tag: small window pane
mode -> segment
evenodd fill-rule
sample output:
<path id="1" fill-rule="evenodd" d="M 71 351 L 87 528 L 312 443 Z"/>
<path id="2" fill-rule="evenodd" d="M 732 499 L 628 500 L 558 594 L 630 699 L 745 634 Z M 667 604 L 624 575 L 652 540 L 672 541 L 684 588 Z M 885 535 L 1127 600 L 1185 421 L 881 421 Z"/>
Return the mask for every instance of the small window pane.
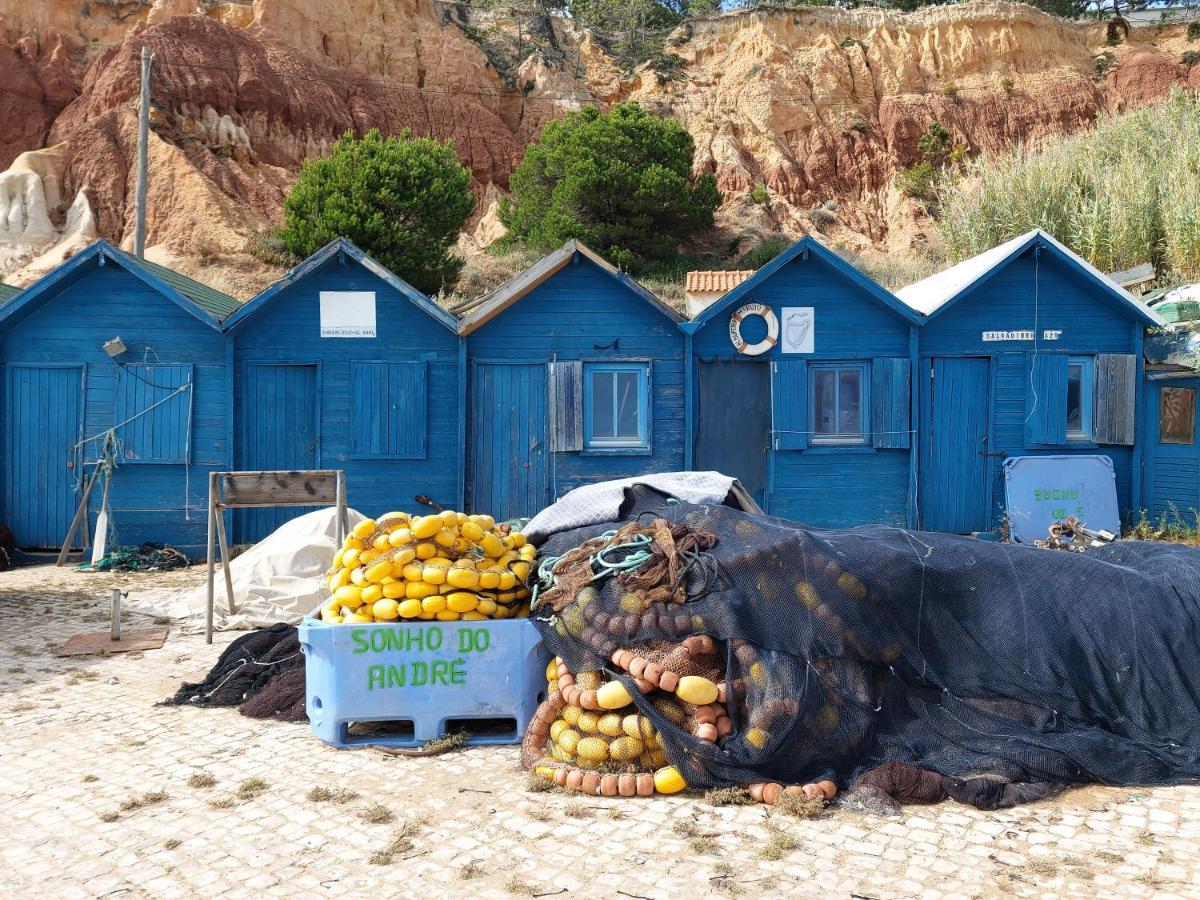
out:
<path id="1" fill-rule="evenodd" d="M 857 437 L 861 435 L 861 370 L 857 368 L 839 370 L 839 408 L 840 418 L 838 434 L 845 437 Z"/>
<path id="2" fill-rule="evenodd" d="M 598 439 L 612 439 L 615 435 L 614 408 L 614 395 L 615 373 L 606 371 L 592 373 L 592 400 L 591 404 L 592 422 L 591 437 Z"/>
<path id="3" fill-rule="evenodd" d="M 818 435 L 833 435 L 837 434 L 836 415 L 837 371 L 833 369 L 818 369 L 813 372 L 813 431 Z"/>
<path id="4" fill-rule="evenodd" d="M 1161 387 L 1160 392 L 1160 443 L 1192 444 L 1194 440 L 1195 412 L 1196 403 L 1195 390 L 1191 388 Z"/>
<path id="5" fill-rule="evenodd" d="M 1067 412 L 1066 419 L 1068 435 L 1079 435 L 1083 433 L 1083 402 L 1082 398 L 1083 386 L 1083 366 L 1079 364 L 1071 364 L 1068 368 L 1067 391 Z"/>
<path id="6" fill-rule="evenodd" d="M 634 371 L 616 372 L 617 403 L 616 420 L 616 437 L 635 440 L 639 438 L 639 402 L 638 389 L 639 375 Z"/>

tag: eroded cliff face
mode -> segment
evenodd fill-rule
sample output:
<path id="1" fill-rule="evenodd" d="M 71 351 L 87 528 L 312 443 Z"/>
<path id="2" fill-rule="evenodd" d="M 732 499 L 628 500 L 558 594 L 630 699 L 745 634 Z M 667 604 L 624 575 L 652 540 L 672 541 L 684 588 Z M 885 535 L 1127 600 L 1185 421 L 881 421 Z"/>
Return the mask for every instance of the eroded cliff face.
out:
<path id="1" fill-rule="evenodd" d="M 860 252 L 925 253 L 933 231 L 921 210 L 892 186 L 897 169 L 917 161 L 916 140 L 935 118 L 972 152 L 992 151 L 1088 127 L 1098 115 L 1156 101 L 1175 83 L 1193 83 L 1192 70 L 1178 62 L 1188 43 L 1182 27 L 1137 29 L 1121 46 L 1106 47 L 1104 27 L 1070 24 L 1021 5 L 973 3 L 900 14 L 878 10 L 786 9 L 729 14 L 688 23 L 673 34 L 667 49 L 682 62 L 666 75 L 648 67 L 622 74 L 597 39 L 562 19 L 547 20 L 538 34 L 497 14 L 467 22 L 464 10 L 425 0 L 118 0 L 9 0 L 0 18 L 0 62 L 9 90 L 0 91 L 0 202 L 0 269 L 20 284 L 53 266 L 94 232 L 128 246 L 132 236 L 138 66 L 143 45 L 154 52 L 148 240 L 152 255 L 242 297 L 253 293 L 276 273 L 244 252 L 249 237 L 280 222 L 283 199 L 304 160 L 323 153 L 345 131 L 404 130 L 451 139 L 475 177 L 480 203 L 464 247 L 477 248 L 500 233 L 493 211 L 522 152 L 546 122 L 584 104 L 632 99 L 682 120 L 697 141 L 696 170 L 714 172 L 726 197 L 715 240 L 748 239 L 779 228 L 794 236 L 820 229 Z M 761 184 L 769 192 L 766 204 L 751 201 L 750 191 Z M 1111 52 L 1107 73 L 1098 76 L 1096 60 Z M 513 53 L 501 60 L 494 49 L 505 41 Z"/>

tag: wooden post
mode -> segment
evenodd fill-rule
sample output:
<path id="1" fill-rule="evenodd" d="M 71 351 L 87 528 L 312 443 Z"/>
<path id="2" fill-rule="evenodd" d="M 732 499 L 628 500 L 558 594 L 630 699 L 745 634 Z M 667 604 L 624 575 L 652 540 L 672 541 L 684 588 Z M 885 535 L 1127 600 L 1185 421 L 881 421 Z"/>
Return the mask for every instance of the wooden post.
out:
<path id="1" fill-rule="evenodd" d="M 237 613 L 237 608 L 233 594 L 232 577 L 230 569 L 230 556 L 224 520 L 224 509 L 217 509 L 215 519 L 222 560 L 223 572 L 227 596 L 227 601 L 230 613 Z"/>
<path id="2" fill-rule="evenodd" d="M 119 588 L 113 588 L 111 596 L 111 640 L 115 642 L 120 641 L 121 623 L 121 592 Z"/>
<path id="3" fill-rule="evenodd" d="M 70 551 L 72 541 L 81 521 L 86 521 L 87 507 L 91 492 L 99 472 L 99 464 L 97 463 L 90 478 L 86 481 L 79 506 L 69 528 L 56 562 L 56 566 L 62 567 L 65 563 Z"/>
<path id="4" fill-rule="evenodd" d="M 135 254 L 139 259 L 144 257 L 145 242 L 148 169 L 148 141 L 150 90 L 150 74 L 153 54 L 148 47 L 143 46 L 141 57 L 141 76 L 139 110 L 138 165 L 136 189 L 135 248 Z"/>
<path id="5" fill-rule="evenodd" d="M 213 635 L 213 621 L 215 578 L 214 559 L 215 528 L 217 477 L 217 472 L 210 472 L 209 479 L 208 524 L 207 555 L 207 596 L 206 619 L 206 643 L 211 644 Z"/>

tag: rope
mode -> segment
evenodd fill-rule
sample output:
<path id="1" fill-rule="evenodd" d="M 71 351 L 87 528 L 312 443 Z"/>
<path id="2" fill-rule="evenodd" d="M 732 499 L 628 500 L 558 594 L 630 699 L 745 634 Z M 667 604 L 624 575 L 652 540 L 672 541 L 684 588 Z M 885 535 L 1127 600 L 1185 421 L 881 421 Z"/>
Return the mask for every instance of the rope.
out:
<path id="1" fill-rule="evenodd" d="M 192 384 L 189 382 L 181 386 L 165 397 L 127 419 L 91 436 L 82 439 L 72 446 L 71 451 L 75 450 L 93 441 L 104 439 L 110 434 L 115 434 L 117 430 L 147 414 L 170 400 L 177 395 L 191 390 Z"/>

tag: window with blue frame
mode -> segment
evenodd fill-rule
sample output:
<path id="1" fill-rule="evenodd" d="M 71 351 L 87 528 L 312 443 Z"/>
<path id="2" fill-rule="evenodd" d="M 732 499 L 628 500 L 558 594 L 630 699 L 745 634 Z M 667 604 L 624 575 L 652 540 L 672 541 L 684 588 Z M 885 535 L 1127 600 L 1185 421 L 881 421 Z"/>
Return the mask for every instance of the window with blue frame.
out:
<path id="1" fill-rule="evenodd" d="M 649 365 L 645 363 L 606 363 L 584 365 L 584 428 L 585 448 L 593 450 L 624 450 L 649 448 Z"/>
<path id="2" fill-rule="evenodd" d="M 1073 356 L 1068 359 L 1066 395 L 1066 436 L 1068 441 L 1091 441 L 1093 437 L 1092 419 L 1095 376 L 1094 371 L 1094 361 L 1093 357 Z"/>
<path id="3" fill-rule="evenodd" d="M 826 364 L 811 365 L 809 369 L 811 443 L 817 445 L 861 445 L 867 442 L 866 422 L 868 373 L 866 363 Z"/>

